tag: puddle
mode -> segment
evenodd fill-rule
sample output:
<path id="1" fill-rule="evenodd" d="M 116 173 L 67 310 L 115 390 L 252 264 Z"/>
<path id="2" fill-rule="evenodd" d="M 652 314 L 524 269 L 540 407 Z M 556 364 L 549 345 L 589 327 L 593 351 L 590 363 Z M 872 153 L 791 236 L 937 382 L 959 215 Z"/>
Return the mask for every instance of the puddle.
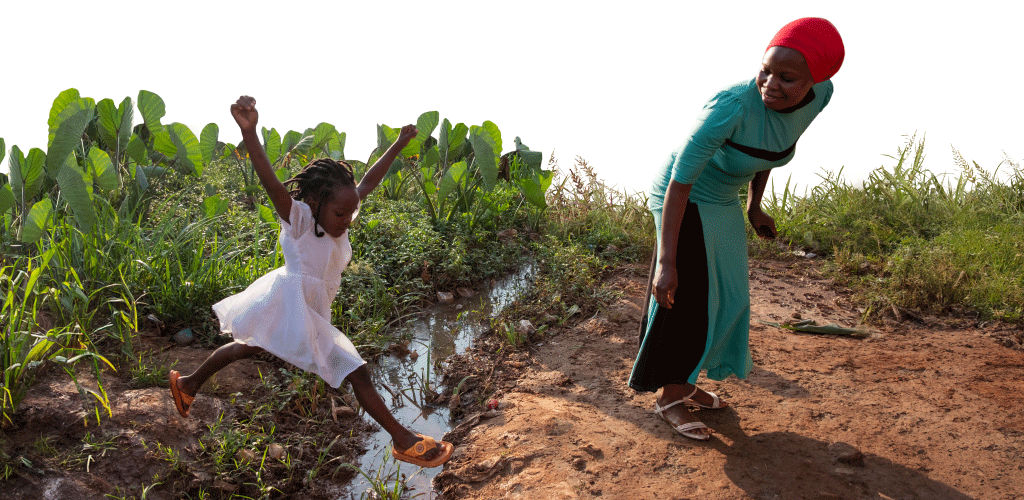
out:
<path id="1" fill-rule="evenodd" d="M 438 439 L 454 427 L 447 406 L 423 404 L 422 386 L 425 380 L 436 392 L 441 392 L 440 377 L 433 366 L 437 360 L 443 360 L 453 354 L 462 354 L 476 337 L 487 329 L 485 319 L 498 313 L 521 294 L 533 277 L 534 269 L 532 265 L 526 265 L 518 272 L 498 281 L 488 290 L 477 290 L 476 296 L 456 299 L 452 304 L 438 304 L 400 328 L 395 337 L 411 333 L 412 340 L 408 348 L 418 354 L 414 361 L 410 355 L 402 359 L 391 356 L 382 357 L 370 368 L 375 386 L 399 422 L 415 431 Z M 419 498 L 433 498 L 431 483 L 434 476 L 442 471 L 441 467 L 425 469 L 390 459 L 390 452 L 385 463 L 385 454 L 391 447 L 390 435 L 381 428 L 371 439 L 368 450 L 355 465 L 371 477 L 390 478 L 393 487 L 396 469 L 406 477 L 410 495 Z M 360 474 L 352 482 L 352 492 L 338 500 L 359 498 L 372 485 Z"/>

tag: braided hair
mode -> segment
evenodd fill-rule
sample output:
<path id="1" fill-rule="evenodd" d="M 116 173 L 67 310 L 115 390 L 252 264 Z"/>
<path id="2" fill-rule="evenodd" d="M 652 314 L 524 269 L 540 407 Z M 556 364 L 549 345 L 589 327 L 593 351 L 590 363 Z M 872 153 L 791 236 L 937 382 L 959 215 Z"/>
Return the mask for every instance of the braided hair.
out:
<path id="1" fill-rule="evenodd" d="M 316 200 L 317 210 L 315 217 L 314 233 L 318 238 L 326 234 L 315 227 L 319 224 L 319 214 L 322 207 L 332 194 L 336 187 L 355 187 L 353 168 L 349 163 L 328 158 L 320 158 L 310 163 L 301 171 L 283 183 L 289 190 L 290 196 L 296 200 Z"/>

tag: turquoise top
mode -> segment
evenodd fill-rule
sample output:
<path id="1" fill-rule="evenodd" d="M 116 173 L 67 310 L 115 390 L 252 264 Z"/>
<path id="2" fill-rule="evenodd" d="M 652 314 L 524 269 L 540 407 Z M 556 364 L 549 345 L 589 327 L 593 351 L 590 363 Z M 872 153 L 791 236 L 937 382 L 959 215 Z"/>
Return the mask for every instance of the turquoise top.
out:
<path id="1" fill-rule="evenodd" d="M 666 191 L 671 180 L 692 185 L 689 199 L 693 202 L 728 206 L 739 204 L 738 194 L 739 188 L 750 182 L 755 173 L 785 165 L 793 158 L 796 142 L 812 121 L 827 105 L 833 93 L 831 80 L 815 84 L 801 104 L 779 111 L 770 110 L 763 104 L 754 79 L 723 88 L 707 102 L 683 144 L 671 153 L 655 178 L 649 193 L 651 210 L 660 213 Z"/>

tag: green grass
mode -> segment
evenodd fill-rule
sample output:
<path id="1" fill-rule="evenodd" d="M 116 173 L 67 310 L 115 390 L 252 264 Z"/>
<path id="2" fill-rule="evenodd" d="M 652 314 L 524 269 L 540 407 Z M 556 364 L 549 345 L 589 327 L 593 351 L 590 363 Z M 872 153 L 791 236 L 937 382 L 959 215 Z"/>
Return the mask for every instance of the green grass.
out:
<path id="1" fill-rule="evenodd" d="M 955 149 L 952 154 L 962 170 L 958 175 L 932 173 L 924 165 L 924 140 L 916 141 L 912 136 L 893 158 L 894 167 L 875 169 L 862 186 L 854 186 L 842 179 L 841 173 L 824 172 L 821 183 L 806 196 L 796 196 L 787 185 L 781 195 L 768 198 L 767 207 L 777 221 L 783 240 L 829 256 L 835 272 L 859 289 L 871 312 L 881 312 L 897 306 L 933 313 L 971 313 L 982 318 L 1021 322 L 1024 309 L 1024 170 L 1008 159 L 991 171 L 964 160 Z"/>

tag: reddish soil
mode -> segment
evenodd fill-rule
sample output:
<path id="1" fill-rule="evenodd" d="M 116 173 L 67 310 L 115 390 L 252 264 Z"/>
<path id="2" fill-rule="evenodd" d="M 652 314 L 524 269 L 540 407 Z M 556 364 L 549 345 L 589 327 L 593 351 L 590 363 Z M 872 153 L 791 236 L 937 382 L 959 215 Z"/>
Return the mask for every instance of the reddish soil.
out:
<path id="1" fill-rule="evenodd" d="M 1024 358 L 1019 327 L 964 320 L 942 320 L 896 311 L 901 317 L 870 326 L 857 324 L 861 315 L 847 290 L 822 277 L 814 260 L 752 260 L 751 271 L 753 371 L 746 380 L 702 381 L 700 385 L 729 401 L 729 409 L 694 412 L 715 432 L 710 442 L 685 439 L 652 412 L 654 395 L 628 389 L 627 380 L 635 355 L 647 266 L 629 267 L 612 278 L 610 284 L 622 293 L 621 299 L 575 327 L 549 330 L 541 341 L 520 352 L 503 354 L 492 339 L 450 363 L 452 379 L 473 375 L 481 391 L 496 391 L 500 408 L 471 415 L 447 437 L 457 443 L 456 456 L 434 481 L 443 498 L 474 499 L 512 498 L 535 499 L 590 498 L 637 499 L 1024 499 Z M 795 317 L 868 330 L 868 338 L 805 334 L 761 323 L 794 321 Z"/>
<path id="2" fill-rule="evenodd" d="M 701 382 L 731 404 L 727 410 L 695 412 L 716 433 L 710 442 L 689 441 L 652 413 L 654 394 L 634 392 L 625 384 L 635 356 L 646 265 L 624 266 L 605 282 L 622 295 L 591 318 L 545 331 L 531 346 L 514 351 L 496 337 L 485 337 L 466 353 L 446 362 L 449 387 L 466 378 L 461 396 L 450 402 L 465 418 L 447 437 L 458 445 L 455 457 L 434 480 L 440 497 L 464 499 L 520 498 L 701 499 L 1024 499 L 1024 359 L 1020 327 L 924 317 L 907 312 L 882 324 L 858 325 L 860 316 L 850 292 L 822 277 L 814 260 L 752 260 L 751 271 L 752 318 L 751 347 L 756 367 L 747 379 Z M 371 427 L 366 418 L 351 412 L 330 419 L 330 398 L 342 405 L 345 394 L 329 391 L 316 402 L 283 399 L 260 385 L 260 374 L 276 376 L 280 362 L 256 359 L 232 364 L 205 388 L 187 420 L 179 417 L 165 387 L 132 387 L 111 374 L 105 377 L 113 414 L 99 424 L 83 408 L 78 391 L 58 366 L 45 368 L 21 405 L 14 427 L 2 430 L 2 467 L 11 473 L 3 485 L 5 499 L 226 498 L 231 496 L 329 499 L 348 498 L 345 488 L 354 473 L 334 465 L 355 460 Z M 224 477 L 201 444 L 218 421 L 249 421 L 251 404 L 288 403 L 267 416 L 290 461 L 272 461 L 241 476 Z M 156 353 L 147 363 L 192 370 L 210 351 L 170 345 L 167 337 L 142 337 L 137 351 Z M 802 334 L 762 323 L 792 321 L 795 315 L 820 323 L 871 330 L 868 339 Z M 168 448 L 178 454 L 177 462 L 168 460 Z M 483 409 L 493 397 L 499 408 Z M 269 437 L 254 452 L 265 453 Z"/>

